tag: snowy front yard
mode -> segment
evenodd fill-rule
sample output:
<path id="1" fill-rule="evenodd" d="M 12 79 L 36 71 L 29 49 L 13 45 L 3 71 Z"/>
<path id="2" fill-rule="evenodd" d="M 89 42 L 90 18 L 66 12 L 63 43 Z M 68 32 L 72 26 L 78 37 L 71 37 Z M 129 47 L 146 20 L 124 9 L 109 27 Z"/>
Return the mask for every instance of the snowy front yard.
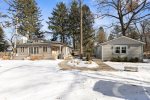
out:
<path id="1" fill-rule="evenodd" d="M 0 61 L 0 100 L 150 100 L 150 64 L 138 72 L 124 72 L 120 71 L 116 72 L 106 72 L 102 71 L 98 72 L 90 71 L 83 72 L 75 70 L 73 71 L 63 71 L 59 70 L 59 68 L 58 63 L 62 61 L 58 60 L 46 61 L 42 60 L 44 61 Z M 121 65 L 119 63 L 119 66 L 115 65 L 115 68 L 117 68 Z M 145 65 L 140 65 L 143 66 Z"/>

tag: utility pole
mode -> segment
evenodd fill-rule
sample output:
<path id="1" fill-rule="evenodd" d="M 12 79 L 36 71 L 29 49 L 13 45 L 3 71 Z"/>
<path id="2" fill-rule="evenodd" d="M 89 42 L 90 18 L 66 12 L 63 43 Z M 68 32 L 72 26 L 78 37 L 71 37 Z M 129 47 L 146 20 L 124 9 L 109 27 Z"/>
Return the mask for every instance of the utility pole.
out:
<path id="1" fill-rule="evenodd" d="M 15 31 L 14 36 L 15 34 L 14 39 L 14 51 L 13 51 L 15 55 L 16 53 L 16 47 L 17 41 L 18 29 L 18 17 L 16 15 L 15 20 L 16 20 L 15 25 Z"/>
<path id="2" fill-rule="evenodd" d="M 82 30 L 83 26 L 83 17 L 82 4 L 82 0 L 80 0 L 80 59 L 82 59 L 83 55 L 83 28 Z"/>

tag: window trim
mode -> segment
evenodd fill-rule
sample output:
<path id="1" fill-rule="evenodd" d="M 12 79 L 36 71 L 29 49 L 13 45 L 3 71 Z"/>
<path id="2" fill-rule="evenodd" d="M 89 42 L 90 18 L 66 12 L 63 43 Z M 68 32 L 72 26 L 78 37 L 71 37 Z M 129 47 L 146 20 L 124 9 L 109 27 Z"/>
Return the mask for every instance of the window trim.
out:
<path id="1" fill-rule="evenodd" d="M 39 54 L 39 47 L 30 47 L 29 51 L 31 55 L 32 54 Z"/>
<path id="2" fill-rule="evenodd" d="M 121 51 L 121 47 L 120 46 L 116 46 L 114 51 L 116 55 L 117 54 L 118 54 L 122 53 L 120 51 Z M 116 52 L 118 47 L 119 47 L 118 51 L 119 50 L 119 53 Z"/>
<path id="3" fill-rule="evenodd" d="M 121 54 L 128 54 L 127 53 L 127 47 L 128 46 L 122 46 L 121 49 Z M 124 47 L 126 48 L 125 50 L 126 52 L 124 53 L 122 51 Z"/>
<path id="4" fill-rule="evenodd" d="M 47 48 L 47 46 L 43 46 L 43 52 L 46 53 L 47 53 L 48 46 Z"/>
<path id="5" fill-rule="evenodd" d="M 116 45 L 112 48 L 114 48 L 113 51 L 114 54 L 127 54 L 128 52 L 128 46 L 126 45 Z M 120 53 L 116 53 L 116 47 L 120 47 Z M 126 49 L 126 53 L 122 53 L 122 51 L 123 49 L 121 48 L 125 47 Z"/>

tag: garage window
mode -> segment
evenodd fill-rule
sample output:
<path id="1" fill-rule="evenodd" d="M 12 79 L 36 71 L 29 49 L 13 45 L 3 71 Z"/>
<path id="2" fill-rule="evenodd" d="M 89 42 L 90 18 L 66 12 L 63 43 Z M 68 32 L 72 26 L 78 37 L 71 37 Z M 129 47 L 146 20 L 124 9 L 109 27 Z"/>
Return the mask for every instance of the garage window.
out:
<path id="1" fill-rule="evenodd" d="M 122 53 L 126 54 L 127 50 L 126 52 L 127 48 L 125 45 L 124 47 L 122 47 L 121 53 Z"/>
<path id="2" fill-rule="evenodd" d="M 120 47 L 118 46 L 119 47 L 115 47 L 115 53 L 118 53 L 116 54 L 120 53 Z"/>
<path id="3" fill-rule="evenodd" d="M 114 53 L 117 54 L 126 54 L 127 52 L 127 46 L 121 46 L 123 45 L 119 46 L 115 46 L 114 50 L 115 48 Z"/>

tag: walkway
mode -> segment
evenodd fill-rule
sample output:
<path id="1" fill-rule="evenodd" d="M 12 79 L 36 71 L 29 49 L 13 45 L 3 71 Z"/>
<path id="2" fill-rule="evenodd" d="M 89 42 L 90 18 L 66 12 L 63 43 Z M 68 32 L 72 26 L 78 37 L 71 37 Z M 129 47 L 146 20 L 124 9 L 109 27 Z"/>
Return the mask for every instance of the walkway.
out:
<path id="1" fill-rule="evenodd" d="M 104 63 L 99 59 L 93 59 L 93 61 L 97 63 L 99 66 L 101 71 L 117 71 L 115 69 Z"/>

